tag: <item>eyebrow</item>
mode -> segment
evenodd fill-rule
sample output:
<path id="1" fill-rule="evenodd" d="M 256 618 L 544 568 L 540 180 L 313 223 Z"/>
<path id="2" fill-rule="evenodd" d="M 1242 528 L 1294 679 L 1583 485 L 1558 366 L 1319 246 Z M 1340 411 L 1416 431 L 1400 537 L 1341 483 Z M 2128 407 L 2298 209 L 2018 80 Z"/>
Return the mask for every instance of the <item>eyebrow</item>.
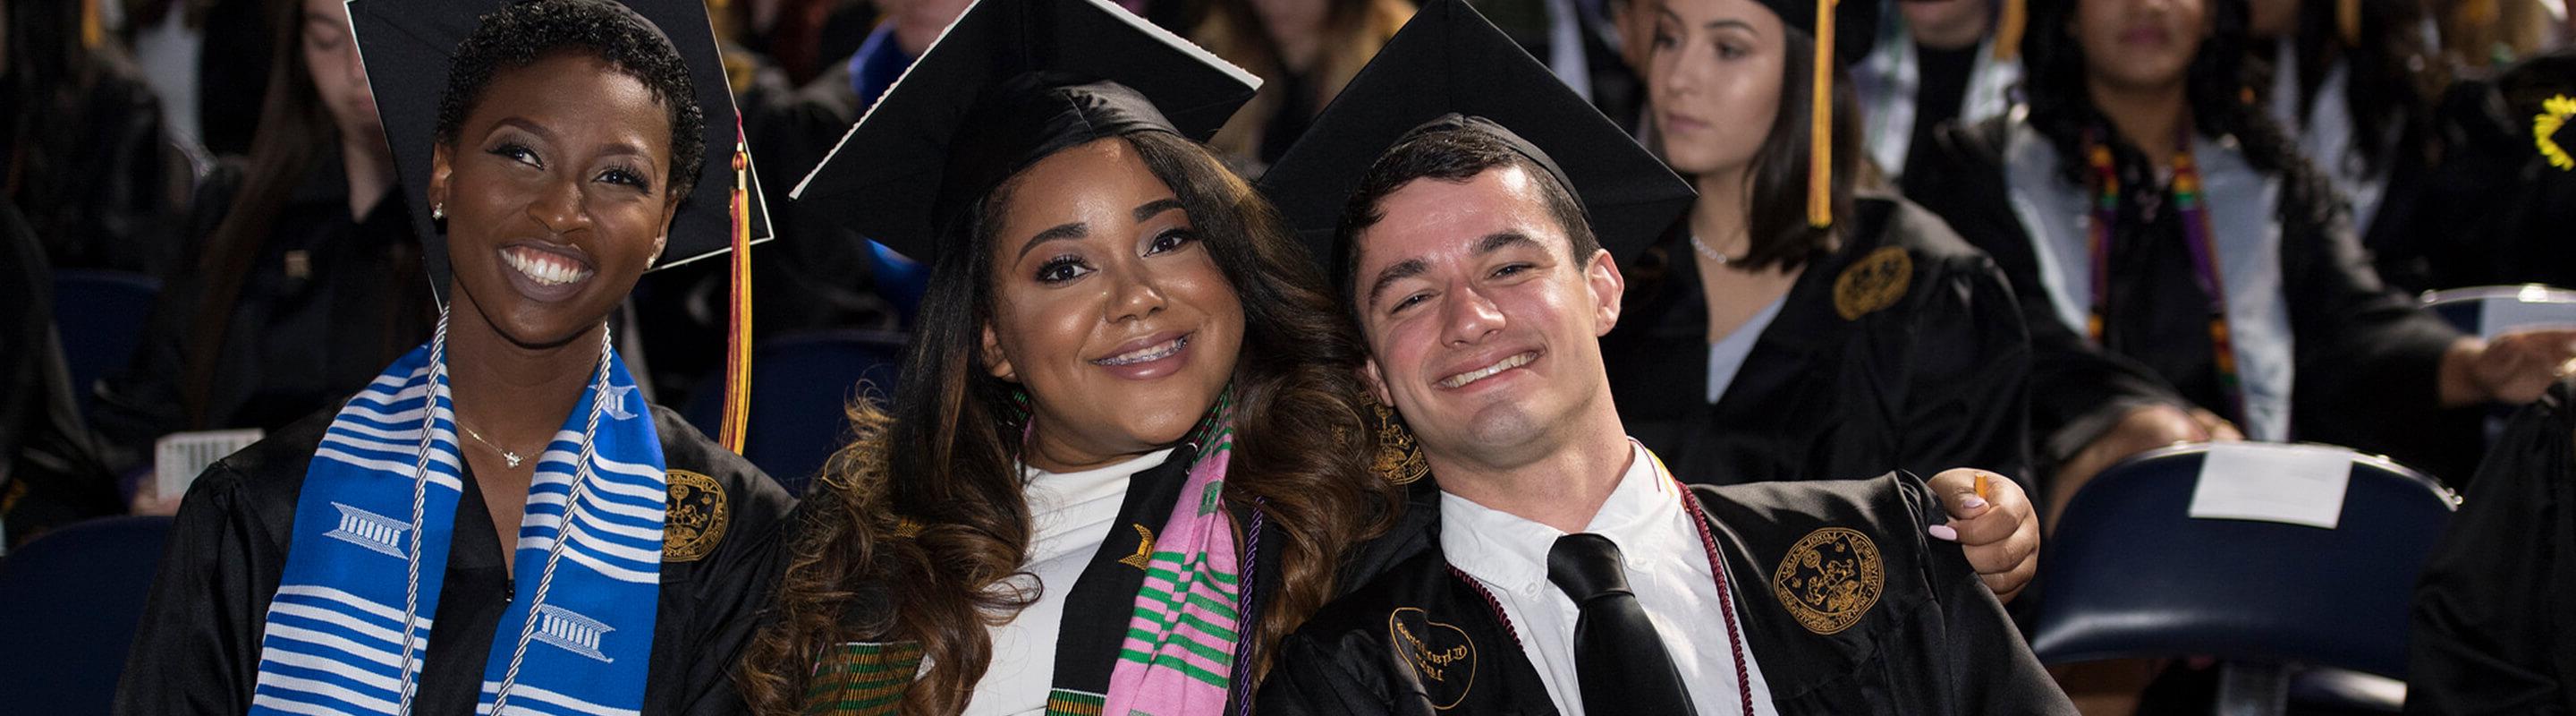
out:
<path id="1" fill-rule="evenodd" d="M 1759 34 L 1747 21 L 1730 18 L 1707 22 L 1702 26 L 1706 29 L 1713 30 L 1725 29 L 1731 27 L 1741 29 L 1749 33 Z M 1677 13 L 1673 12 L 1670 8 L 1658 4 L 1658 10 L 1661 15 L 1672 20 L 1675 24 L 1686 24 Z"/>
<path id="2" fill-rule="evenodd" d="M 1040 231 L 1025 242 L 1019 253 L 1022 258 L 1042 244 L 1053 241 L 1082 239 L 1088 236 L 1088 225 L 1081 222 L 1069 222 Z M 1186 207 L 1175 198 L 1162 198 L 1139 206 L 1130 211 L 1132 220 L 1140 223 L 1165 212 L 1177 210 L 1186 211 Z"/>
<path id="3" fill-rule="evenodd" d="M 1368 295 L 1368 305 L 1375 306 L 1385 291 L 1396 282 L 1425 273 L 1428 269 L 1428 264 L 1419 259 L 1409 259 L 1391 265 L 1380 271 L 1372 282 Z M 1505 231 L 1486 235 L 1479 239 L 1474 253 L 1480 256 L 1516 246 L 1540 247 L 1541 243 L 1526 234 L 1515 231 Z"/>
<path id="4" fill-rule="evenodd" d="M 1381 270 L 1373 280 L 1368 295 L 1368 304 L 1372 307 L 1377 305 L 1383 293 L 1393 284 L 1401 280 L 1426 273 L 1429 265 L 1420 259 L 1410 259 L 1395 263 Z"/>
<path id="5" fill-rule="evenodd" d="M 1133 220 L 1141 223 L 1167 211 L 1179 210 L 1186 211 L 1184 205 L 1175 198 L 1163 198 L 1136 207 L 1131 214 Z"/>

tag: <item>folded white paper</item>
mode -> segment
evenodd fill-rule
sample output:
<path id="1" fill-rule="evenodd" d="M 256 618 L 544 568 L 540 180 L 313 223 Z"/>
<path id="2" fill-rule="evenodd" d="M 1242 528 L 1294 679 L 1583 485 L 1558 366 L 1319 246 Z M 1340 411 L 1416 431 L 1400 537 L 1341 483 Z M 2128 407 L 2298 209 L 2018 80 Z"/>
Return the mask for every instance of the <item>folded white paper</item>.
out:
<path id="1" fill-rule="evenodd" d="M 2266 521 L 2336 529 L 2349 482 L 2354 453 L 2348 449 L 2323 446 L 2250 443 L 2216 443 L 2207 450 L 2188 512 L 2192 518 Z"/>

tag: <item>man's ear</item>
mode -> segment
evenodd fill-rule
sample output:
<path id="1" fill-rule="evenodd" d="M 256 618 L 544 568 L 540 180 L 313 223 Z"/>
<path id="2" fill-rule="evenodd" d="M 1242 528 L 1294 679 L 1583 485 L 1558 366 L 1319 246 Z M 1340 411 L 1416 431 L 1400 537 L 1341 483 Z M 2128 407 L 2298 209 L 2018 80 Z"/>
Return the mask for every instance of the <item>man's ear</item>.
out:
<path id="1" fill-rule="evenodd" d="M 1605 335 L 1614 328 L 1619 317 L 1625 289 L 1624 277 L 1620 272 L 1611 253 L 1605 249 L 1597 249 L 1585 267 L 1585 279 L 1593 299 L 1597 324 L 1596 337 Z"/>
<path id="2" fill-rule="evenodd" d="M 1359 372 L 1364 383 L 1378 402 L 1391 408 L 1395 405 L 1389 392 L 1385 387 L 1383 378 L 1375 358 L 1371 357 L 1365 361 Z"/>
<path id="3" fill-rule="evenodd" d="M 1013 365 L 999 344 L 997 334 L 989 322 L 982 328 L 981 356 L 992 376 L 1008 382 L 1016 383 L 1020 382 Z"/>

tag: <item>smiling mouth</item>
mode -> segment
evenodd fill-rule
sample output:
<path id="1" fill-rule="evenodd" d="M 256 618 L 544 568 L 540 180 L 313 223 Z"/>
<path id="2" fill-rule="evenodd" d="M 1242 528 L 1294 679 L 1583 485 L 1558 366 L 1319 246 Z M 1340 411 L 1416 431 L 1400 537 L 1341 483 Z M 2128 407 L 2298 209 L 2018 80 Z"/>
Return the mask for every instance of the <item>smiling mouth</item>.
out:
<path id="1" fill-rule="evenodd" d="M 511 247 L 500 252 L 505 263 L 532 281 L 542 286 L 558 286 L 580 282 L 592 276 L 596 271 L 570 258 L 545 251 L 521 247 Z"/>
<path id="2" fill-rule="evenodd" d="M 1122 354 L 1092 361 L 1096 365 L 1116 367 L 1150 362 L 1170 357 L 1179 353 L 1186 347 L 1192 336 L 1188 333 L 1168 341 Z"/>
<path id="3" fill-rule="evenodd" d="M 1496 375 L 1508 370 L 1526 365 L 1535 360 L 1536 351 L 1527 351 L 1512 356 L 1485 367 L 1451 376 L 1437 383 L 1442 386 L 1451 389 L 1456 389 Z"/>

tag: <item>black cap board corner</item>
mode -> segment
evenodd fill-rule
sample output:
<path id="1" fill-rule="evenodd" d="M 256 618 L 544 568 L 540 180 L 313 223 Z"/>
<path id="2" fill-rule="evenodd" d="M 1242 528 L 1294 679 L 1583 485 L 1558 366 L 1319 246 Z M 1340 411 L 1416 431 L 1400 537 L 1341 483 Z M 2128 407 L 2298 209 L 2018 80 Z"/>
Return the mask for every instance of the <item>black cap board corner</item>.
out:
<path id="1" fill-rule="evenodd" d="M 417 234 L 424 238 L 429 278 L 443 301 L 450 271 L 443 233 L 438 229 L 426 197 L 439 104 L 446 89 L 454 52 L 481 24 L 482 16 L 512 4 L 487 0 L 348 0 L 351 27 L 374 94 Z M 701 0 L 619 0 L 670 41 L 686 63 L 695 97 L 705 118 L 703 167 L 693 191 L 673 219 L 666 248 L 655 269 L 693 262 L 730 251 L 732 238 L 731 192 L 736 185 L 733 162 L 739 135 L 739 121 L 711 23 Z M 755 244 L 771 238 L 770 225 L 756 180 L 747 185 L 750 237 Z"/>
<path id="2" fill-rule="evenodd" d="M 1535 149 L 1557 169 L 1585 209 L 1596 237 L 1621 261 L 1632 258 L 1674 225 L 1696 196 L 1689 185 L 1469 5 L 1457 0 L 1430 0 L 1363 68 L 1259 183 L 1319 263 L 1333 261 L 1336 226 L 1365 174 L 1394 143 L 1423 125 L 1453 114 L 1482 119 L 1510 134 L 1506 139 Z"/>
<path id="3" fill-rule="evenodd" d="M 918 260 L 930 261 L 939 253 L 942 227 L 1012 174 L 1051 153 L 1085 141 L 1140 130 L 1164 130 L 1198 142 L 1211 137 L 1260 86 L 1259 78 L 1105 0 L 982 0 L 966 10 L 876 102 L 790 195 L 798 202 L 813 202 L 860 234 Z"/>

